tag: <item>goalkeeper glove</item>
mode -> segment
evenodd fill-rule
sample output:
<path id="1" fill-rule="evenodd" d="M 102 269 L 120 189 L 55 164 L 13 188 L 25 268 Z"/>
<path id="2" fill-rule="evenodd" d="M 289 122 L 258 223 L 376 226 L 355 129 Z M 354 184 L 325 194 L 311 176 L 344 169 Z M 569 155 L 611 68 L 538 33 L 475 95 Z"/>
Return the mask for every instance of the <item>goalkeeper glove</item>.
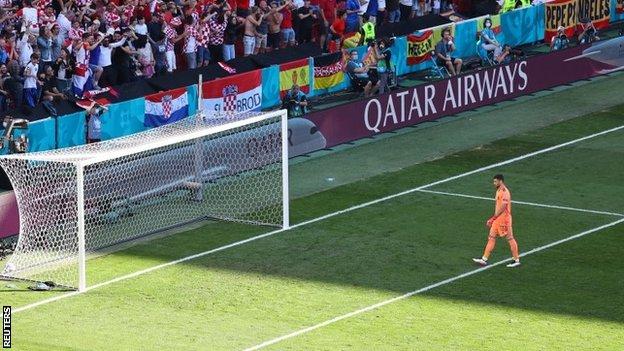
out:
<path id="1" fill-rule="evenodd" d="M 491 227 L 493 223 L 496 219 L 496 216 L 493 216 L 489 218 L 486 223 L 487 227 Z"/>

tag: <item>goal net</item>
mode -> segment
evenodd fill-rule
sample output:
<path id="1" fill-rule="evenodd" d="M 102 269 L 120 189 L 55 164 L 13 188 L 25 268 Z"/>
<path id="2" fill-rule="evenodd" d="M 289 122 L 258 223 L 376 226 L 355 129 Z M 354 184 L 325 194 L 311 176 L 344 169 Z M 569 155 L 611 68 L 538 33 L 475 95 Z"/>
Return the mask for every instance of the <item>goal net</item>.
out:
<path id="1" fill-rule="evenodd" d="M 287 120 L 285 110 L 270 113 L 239 115 L 235 118 L 218 118 L 190 117 L 179 122 L 118 139 L 66 149 L 0 157 L 0 164 L 10 178 L 15 191 L 20 215 L 20 235 L 15 250 L 2 271 L 3 277 L 36 281 L 53 281 L 58 285 L 86 290 L 86 259 L 89 255 L 112 251 L 120 244 L 195 221 L 209 218 L 263 225 L 288 226 Z"/>

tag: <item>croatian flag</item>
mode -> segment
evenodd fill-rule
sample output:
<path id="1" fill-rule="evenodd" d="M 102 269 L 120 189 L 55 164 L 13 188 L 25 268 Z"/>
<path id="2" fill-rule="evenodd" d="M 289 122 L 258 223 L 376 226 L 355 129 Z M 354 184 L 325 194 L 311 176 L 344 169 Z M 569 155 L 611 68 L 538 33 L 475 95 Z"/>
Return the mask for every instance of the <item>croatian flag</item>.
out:
<path id="1" fill-rule="evenodd" d="M 203 105 L 204 113 L 209 117 L 214 115 L 221 116 L 231 116 L 251 111 L 260 111 L 262 103 L 262 90 L 261 71 L 257 70 L 210 81 L 203 84 Z"/>
<path id="2" fill-rule="evenodd" d="M 175 122 L 185 118 L 188 116 L 188 107 L 189 109 L 188 97 L 186 88 L 180 88 L 178 89 L 172 90 L 151 95 L 145 97 L 145 114 L 144 125 L 147 127 L 156 127 Z"/>
<path id="3" fill-rule="evenodd" d="M 77 64 L 74 71 L 72 78 L 72 91 L 75 96 L 82 98 L 85 91 L 93 90 L 93 84 L 90 70 L 87 65 L 81 64 Z"/>

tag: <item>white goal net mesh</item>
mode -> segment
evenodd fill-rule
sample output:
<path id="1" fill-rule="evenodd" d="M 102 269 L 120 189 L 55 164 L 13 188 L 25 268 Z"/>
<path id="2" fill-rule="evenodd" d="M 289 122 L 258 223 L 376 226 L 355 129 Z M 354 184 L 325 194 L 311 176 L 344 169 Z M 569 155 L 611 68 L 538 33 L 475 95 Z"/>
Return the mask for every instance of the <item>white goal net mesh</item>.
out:
<path id="1" fill-rule="evenodd" d="M 80 255 L 79 232 L 84 222 L 85 255 L 113 250 L 117 245 L 198 220 L 208 218 L 267 225 L 282 225 L 287 222 L 284 217 L 284 193 L 287 188 L 283 183 L 282 120 L 285 114 L 280 111 L 268 114 L 239 116 L 234 120 L 207 119 L 191 117 L 182 121 L 123 138 L 66 149 L 1 157 L 0 163 L 10 178 L 17 198 L 20 216 L 20 236 L 15 250 L 2 272 L 2 276 L 37 281 L 50 281 L 69 287 L 78 287 Z"/>

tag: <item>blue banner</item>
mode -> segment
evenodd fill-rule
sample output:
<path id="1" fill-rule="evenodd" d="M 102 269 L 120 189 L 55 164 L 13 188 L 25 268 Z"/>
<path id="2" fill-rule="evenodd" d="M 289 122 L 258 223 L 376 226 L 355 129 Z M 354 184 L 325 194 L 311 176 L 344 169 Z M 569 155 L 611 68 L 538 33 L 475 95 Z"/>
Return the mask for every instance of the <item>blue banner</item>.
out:
<path id="1" fill-rule="evenodd" d="M 512 47 L 536 42 L 544 39 L 545 25 L 545 5 L 541 4 L 536 6 L 532 6 L 504 13 L 501 16 L 502 33 L 500 35 L 502 39 L 502 44 L 510 44 Z"/>
<path id="2" fill-rule="evenodd" d="M 47 118 L 30 123 L 29 126 L 27 135 L 29 140 L 28 151 L 30 152 L 52 150 L 50 149 L 55 149 L 56 145 L 55 134 L 55 120 L 52 118 Z M 18 137 L 19 131 L 13 135 Z"/>
<path id="3" fill-rule="evenodd" d="M 72 114 L 61 116 L 57 118 L 57 138 L 58 148 L 62 148 L 86 144 L 86 111 L 81 111 Z"/>
<path id="4" fill-rule="evenodd" d="M 102 140 L 106 140 L 132 134 L 143 131 L 147 129 L 144 125 L 145 103 L 145 99 L 142 98 L 137 99 L 109 105 L 108 107 L 108 111 L 102 115 Z"/>
<path id="5" fill-rule="evenodd" d="M 610 0 L 610 22 L 614 22 L 624 20 L 624 1 L 620 0 Z"/>
<path id="6" fill-rule="evenodd" d="M 280 70 L 278 65 L 272 65 L 272 66 L 262 69 L 262 75 L 261 79 L 262 83 L 262 101 L 261 108 L 264 109 L 269 108 L 280 105 L 280 93 L 279 74 Z"/>

